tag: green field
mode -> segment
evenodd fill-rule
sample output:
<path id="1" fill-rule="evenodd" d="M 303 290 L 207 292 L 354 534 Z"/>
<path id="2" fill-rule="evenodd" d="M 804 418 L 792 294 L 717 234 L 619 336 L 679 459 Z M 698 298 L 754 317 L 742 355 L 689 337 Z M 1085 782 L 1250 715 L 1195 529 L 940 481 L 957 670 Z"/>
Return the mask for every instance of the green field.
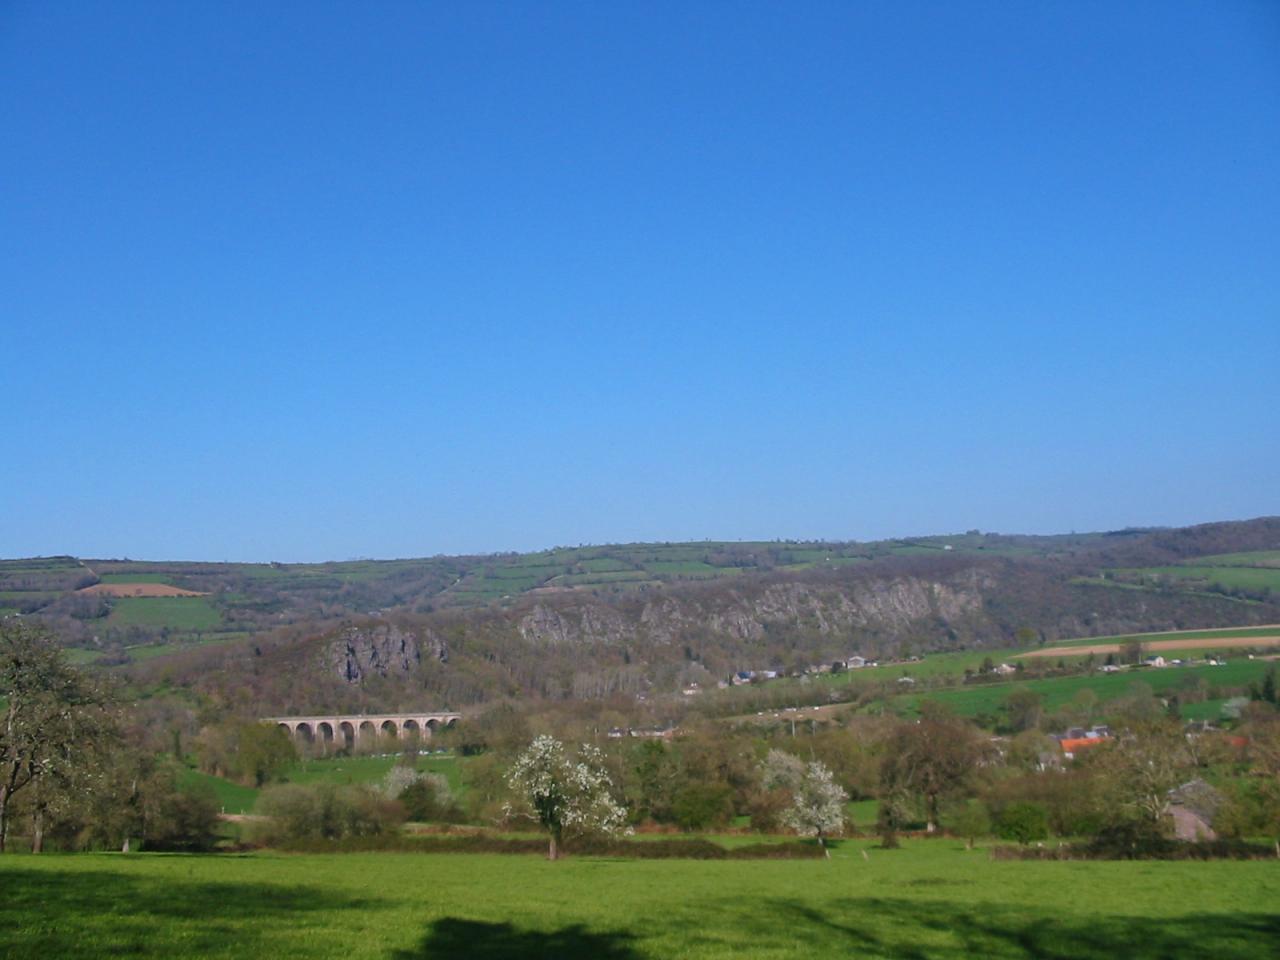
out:
<path id="1" fill-rule="evenodd" d="M 1275 661 L 1237 659 L 1217 667 L 1207 666 L 1128 670 L 1117 673 L 1059 677 L 971 685 L 897 697 L 893 703 L 909 712 L 917 711 L 921 702 L 927 699 L 944 704 L 960 716 L 973 717 L 982 714 L 997 714 L 1011 692 L 1018 688 L 1031 690 L 1043 695 L 1045 710 L 1052 711 L 1067 705 L 1082 690 L 1089 689 L 1096 695 L 1100 704 L 1127 695 L 1135 683 L 1145 684 L 1157 695 L 1176 694 L 1180 687 L 1200 679 L 1211 685 L 1235 687 L 1262 680 L 1268 670 L 1275 666 Z M 1202 711 L 1193 710 L 1189 704 L 1183 712 L 1196 719 Z M 1208 718 L 1217 716 L 1217 709 L 1211 709 Z"/>
<path id="2" fill-rule="evenodd" d="M 867 957 L 931 960 L 1042 958 L 1201 958 L 1244 960 L 1270 955 L 1280 937 L 1280 864 L 1275 861 L 1184 863 L 997 862 L 952 840 L 907 841 L 899 851 L 882 851 L 860 840 L 841 843 L 830 861 L 634 861 L 588 857 L 551 863 L 533 856 L 407 854 L 186 856 L 97 854 L 0 857 L 0 948 L 8 960 L 111 957 L 336 958 L 343 960 L 551 960 Z"/>
<path id="3" fill-rule="evenodd" d="M 873 831 L 876 823 L 879 806 L 879 801 L 874 798 L 849 802 L 846 806 L 846 814 L 850 822 L 858 829 L 865 831 Z"/>
<path id="4" fill-rule="evenodd" d="M 1261 567 L 1243 567 L 1203 565 L 1199 566 L 1169 566 L 1144 568 L 1126 573 L 1205 582 L 1227 588 L 1240 588 L 1250 590 L 1280 590 L 1280 569 Z"/>
<path id="5" fill-rule="evenodd" d="M 1224 554 L 1200 558 L 1194 562 L 1198 565 L 1245 567 L 1249 566 L 1262 567 L 1273 567 L 1280 568 L 1280 550 Z"/>
<path id="6" fill-rule="evenodd" d="M 1269 550 L 1206 556 L 1173 565 L 1116 569 L 1108 572 L 1108 580 L 1096 581 L 1110 585 L 1162 585 L 1185 582 L 1189 588 L 1196 586 L 1209 587 L 1219 590 L 1236 590 L 1256 594 L 1280 591 L 1280 551 Z"/>
<path id="7" fill-rule="evenodd" d="M 218 798 L 223 813 L 240 814 L 251 812 L 259 794 L 259 790 L 193 770 L 186 770 L 181 777 L 184 785 L 208 785 Z"/>
<path id="8" fill-rule="evenodd" d="M 154 583 L 163 584 L 171 584 L 173 579 L 170 575 L 155 573 L 104 573 L 99 576 L 100 582 L 108 584 Z"/>
<path id="9" fill-rule="evenodd" d="M 68 662 L 78 666 L 82 666 L 93 662 L 102 656 L 102 651 L 82 648 L 65 648 L 64 653 Z"/>
<path id="10" fill-rule="evenodd" d="M 400 759 L 394 756 L 356 756 L 301 761 L 285 773 L 284 778 L 291 782 L 306 783 L 325 781 L 340 783 L 369 783 L 381 780 Z M 421 756 L 415 759 L 415 768 L 420 772 L 442 774 L 448 780 L 451 790 L 457 795 L 462 789 L 458 758 L 451 755 Z"/>
<path id="11" fill-rule="evenodd" d="M 205 597 L 158 597 L 154 598 L 117 598 L 112 601 L 112 610 L 107 619 L 108 625 L 115 627 L 139 626 L 146 627 L 168 627 L 174 630 L 195 631 L 215 629 L 221 625 L 221 615 Z"/>

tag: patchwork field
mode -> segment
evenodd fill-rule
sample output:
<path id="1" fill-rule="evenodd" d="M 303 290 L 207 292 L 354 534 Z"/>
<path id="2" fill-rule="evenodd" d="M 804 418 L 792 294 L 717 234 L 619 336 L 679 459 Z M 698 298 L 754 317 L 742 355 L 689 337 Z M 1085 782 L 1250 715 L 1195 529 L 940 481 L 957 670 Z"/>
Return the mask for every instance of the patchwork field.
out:
<path id="1" fill-rule="evenodd" d="M 81 594 L 121 597 L 143 597 L 147 598 L 164 597 L 197 597 L 206 596 L 206 593 L 179 588 L 168 584 L 152 581 L 122 581 L 101 583 L 76 591 Z"/>
<path id="2" fill-rule="evenodd" d="M 587 858 L 550 863 L 533 856 L 410 854 L 183 856 L 110 854 L 0 857 L 0 948 L 9 960 L 106 957 L 337 958 L 344 960 L 486 960 L 591 958 L 595 960 L 858 957 L 934 960 L 1041 958 L 1199 958 L 1247 960 L 1270 954 L 1280 936 L 1280 862 L 1080 863 L 994 862 L 981 850 L 966 852 L 957 841 L 908 841 L 900 851 L 883 851 L 862 840 L 840 843 L 830 861 L 639 861 Z"/>
<path id="3" fill-rule="evenodd" d="M 1141 641 L 1144 655 L 1160 653 L 1166 651 L 1184 651 L 1238 649 L 1243 647 L 1262 648 L 1280 645 L 1280 634 L 1265 633 L 1242 638 L 1238 636 L 1230 637 L 1204 638 L 1186 637 L 1173 639 Z M 1063 647 L 1050 647 L 1014 655 L 1023 658 L 1063 657 L 1064 653 L 1074 656 L 1115 654 L 1121 652 L 1125 644 L 1119 643 L 1078 643 Z"/>
<path id="4" fill-rule="evenodd" d="M 1273 661 L 1237 659 L 1220 666 L 1201 666 L 1164 669 L 1147 668 L 1116 673 L 1029 679 L 945 689 L 895 698 L 900 713 L 916 711 L 925 698 L 949 706 L 958 715 L 971 718 L 999 713 L 1010 693 L 1017 689 L 1026 689 L 1042 694 L 1045 709 L 1052 711 L 1067 705 L 1082 690 L 1091 690 L 1101 704 L 1128 695 L 1136 684 L 1146 685 L 1157 695 L 1167 696 L 1203 683 L 1210 687 L 1238 687 L 1263 680 L 1267 670 L 1275 666 Z M 1221 698 L 1210 698 L 1199 702 L 1182 704 L 1181 713 L 1185 719 L 1217 719 L 1223 705 Z"/>
<path id="5" fill-rule="evenodd" d="M 1259 598 L 1280 592 L 1280 551 L 1269 550 L 1203 556 L 1178 564 L 1136 568 L 1124 568 L 1108 571 L 1105 578 L 1093 582 L 1120 586 L 1156 586 L 1189 589 L 1209 589 Z"/>

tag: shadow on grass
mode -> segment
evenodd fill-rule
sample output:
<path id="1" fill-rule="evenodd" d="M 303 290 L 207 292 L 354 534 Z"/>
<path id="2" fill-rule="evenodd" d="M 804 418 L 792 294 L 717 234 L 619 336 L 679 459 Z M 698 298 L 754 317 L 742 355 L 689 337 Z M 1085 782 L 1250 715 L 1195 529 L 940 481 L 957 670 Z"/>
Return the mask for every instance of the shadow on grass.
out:
<path id="1" fill-rule="evenodd" d="M 1213 957 L 1217 960 L 1251 960 L 1267 954 L 1280 939 L 1280 917 L 1265 913 L 1189 914 L 1171 918 L 1074 915 L 1009 907 L 913 899 L 854 898 L 829 901 L 821 911 L 798 900 L 706 901 L 648 918 L 634 917 L 630 923 L 635 932 L 597 933 L 575 924 L 549 932 L 521 931 L 508 924 L 444 918 L 432 925 L 416 948 L 392 953 L 389 960 L 494 960 L 639 959 L 639 940 L 646 941 L 644 956 L 684 955 L 713 956 L 793 955 L 819 957 L 873 957 L 891 960 L 1078 960 L 1082 958 L 1149 960 Z"/>
<path id="2" fill-rule="evenodd" d="M 582 925 L 573 925 L 549 932 L 521 931 L 506 923 L 487 923 L 446 917 L 435 922 L 415 949 L 398 951 L 392 954 L 392 960 L 450 960 L 464 957 L 468 960 L 565 960 L 570 957 L 594 960 L 639 960 L 630 946 L 631 935 L 624 933 L 598 933 L 587 931 Z"/>
<path id="3" fill-rule="evenodd" d="M 868 898 L 837 900 L 821 911 L 795 900 L 777 900 L 761 913 L 737 916 L 731 923 L 759 947 L 809 947 L 814 955 L 871 956 L 904 960 L 959 960 L 975 956 L 999 960 L 1074 960 L 1094 957 L 1145 960 L 1212 957 L 1216 960 L 1252 960 L 1269 952 L 1280 939 L 1280 917 L 1273 913 L 1239 913 L 1185 914 L 1174 917 L 1091 915 L 1036 911 L 986 904 L 961 904 L 944 901 Z M 704 934 L 693 937 L 709 947 L 714 937 Z M 717 911 L 718 905 L 707 904 L 707 911 Z M 1064 908 L 1070 901 L 1064 890 Z"/>
<path id="4" fill-rule="evenodd" d="M 289 928 L 290 922 L 311 913 L 378 908 L 376 900 L 346 897 L 329 889 L 254 883 L 193 881 L 174 875 L 135 876 L 110 870 L 58 871 L 9 867 L 0 876 L 0 955 L 9 960 L 126 955 L 145 957 L 196 956 L 212 952 L 225 952 L 230 944 L 247 956 L 284 955 L 272 942 L 272 934 Z"/>

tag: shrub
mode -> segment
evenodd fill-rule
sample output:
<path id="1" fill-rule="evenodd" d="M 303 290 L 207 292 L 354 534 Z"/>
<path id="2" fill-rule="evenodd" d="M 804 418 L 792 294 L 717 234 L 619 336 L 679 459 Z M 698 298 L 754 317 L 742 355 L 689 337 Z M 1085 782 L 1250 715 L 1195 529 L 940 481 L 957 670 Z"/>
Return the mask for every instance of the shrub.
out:
<path id="1" fill-rule="evenodd" d="M 1101 859 L 1170 859 L 1180 843 L 1164 834 L 1155 823 L 1138 819 L 1126 819 L 1115 823 L 1101 830 L 1084 847 L 1091 855 Z"/>
<path id="2" fill-rule="evenodd" d="M 1046 839 L 1049 834 L 1047 813 L 1043 806 L 1035 803 L 1019 802 L 1008 805 L 999 817 L 998 834 L 1002 839 L 1013 840 L 1023 845 Z"/>
<path id="3" fill-rule="evenodd" d="M 1201 860 L 1221 859 L 1242 860 L 1270 860 L 1275 858 L 1274 850 L 1267 845 L 1235 840 L 1221 840 L 1188 842 L 1159 837 L 1152 841 L 1150 836 L 1136 846 L 1118 840 L 1117 835 L 1111 834 L 1104 840 L 1096 839 L 1087 843 L 1059 845 L 1055 847 L 996 847 L 991 852 L 992 858 L 998 860 Z"/>
<path id="4" fill-rule="evenodd" d="M 255 841 L 269 844 L 303 840 L 329 840 L 353 837 L 369 837 L 396 832 L 404 820 L 404 811 L 400 804 L 365 786 L 343 786 L 322 783 L 311 785 L 288 784 L 266 789 L 259 799 L 255 809 L 269 819 L 256 825 L 251 832 Z"/>
<path id="5" fill-rule="evenodd" d="M 463 818 L 462 812 L 454 800 L 445 777 L 437 774 L 427 774 L 404 790 L 398 798 L 410 820 L 421 822 L 460 822 Z"/>
<path id="6" fill-rule="evenodd" d="M 217 797 L 211 787 L 203 785 L 179 787 L 165 793 L 157 799 L 154 810 L 146 825 L 143 839 L 146 847 L 152 850 L 194 852 L 211 850 L 217 841 L 218 820 L 220 805 Z"/>
<path id="7" fill-rule="evenodd" d="M 965 839 L 967 848 L 972 849 L 976 839 L 989 833 L 991 828 L 991 820 L 985 805 L 980 800 L 969 800 L 956 808 L 948 820 L 951 830 Z"/>
<path id="8" fill-rule="evenodd" d="M 747 809 L 750 817 L 751 830 L 762 833 L 773 833 L 782 829 L 782 817 L 789 805 L 789 798 L 786 791 L 779 790 L 759 791 L 752 792 L 748 799 Z"/>
<path id="9" fill-rule="evenodd" d="M 732 790 L 728 785 L 716 783 L 686 785 L 676 796 L 673 809 L 677 823 L 685 830 L 701 830 L 728 823 L 733 815 Z"/>

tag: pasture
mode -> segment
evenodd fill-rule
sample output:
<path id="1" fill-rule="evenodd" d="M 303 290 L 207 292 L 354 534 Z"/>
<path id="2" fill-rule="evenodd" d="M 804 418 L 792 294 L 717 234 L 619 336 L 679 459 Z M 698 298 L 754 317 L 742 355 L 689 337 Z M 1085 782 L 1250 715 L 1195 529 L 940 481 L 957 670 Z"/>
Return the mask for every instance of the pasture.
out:
<path id="1" fill-rule="evenodd" d="M 125 597 L 114 600 L 107 622 L 110 626 L 125 627 L 129 626 L 168 627 L 174 630 L 197 631 L 218 629 L 222 622 L 221 615 L 205 597 Z"/>
<path id="2" fill-rule="evenodd" d="M 1132 583 L 1185 584 L 1189 589 L 1198 586 L 1230 591 L 1245 591 L 1256 596 L 1263 596 L 1280 592 L 1280 551 L 1270 550 L 1204 556 L 1173 565 L 1111 570 L 1107 576 Z"/>
<path id="3" fill-rule="evenodd" d="M 1137 571 L 1125 571 L 1130 573 L 1189 581 L 1201 581 L 1226 589 L 1238 588 L 1257 591 L 1280 590 L 1280 569 L 1273 567 L 1242 567 L 1206 564 L 1202 565 L 1169 566 L 1144 568 Z"/>
<path id="4" fill-rule="evenodd" d="M 1274 661 L 1237 659 L 1216 667 L 1202 666 L 1159 669 L 1146 668 L 1115 673 L 1031 679 L 957 687 L 898 697 L 894 701 L 908 712 L 918 711 L 920 702 L 927 699 L 946 705 L 960 716 L 972 718 L 982 714 L 996 715 L 1013 689 L 1027 689 L 1043 695 L 1045 709 L 1052 711 L 1067 705 L 1082 690 L 1091 690 L 1101 704 L 1129 694 L 1135 684 L 1145 684 L 1158 696 L 1170 696 L 1204 681 L 1210 693 L 1210 699 L 1197 703 L 1184 704 L 1181 711 L 1186 719 L 1216 719 L 1219 715 L 1222 699 L 1212 697 L 1214 687 L 1236 687 L 1262 681 L 1268 669 L 1275 666 Z"/>
<path id="5" fill-rule="evenodd" d="M 586 857 L 550 863 L 538 857 L 481 854 L 209 855 L 86 854 L 0 857 L 0 951 L 11 960 L 106 957 L 337 958 L 344 960 L 497 960 L 501 958 L 591 958 L 595 960 L 858 957 L 934 960 L 1044 958 L 1213 958 L 1236 960 L 1268 955 L 1280 937 L 1280 862 L 1006 862 L 946 839 L 906 842 L 900 851 L 883 851 L 868 841 L 844 841 L 828 861 L 646 861 Z"/>

